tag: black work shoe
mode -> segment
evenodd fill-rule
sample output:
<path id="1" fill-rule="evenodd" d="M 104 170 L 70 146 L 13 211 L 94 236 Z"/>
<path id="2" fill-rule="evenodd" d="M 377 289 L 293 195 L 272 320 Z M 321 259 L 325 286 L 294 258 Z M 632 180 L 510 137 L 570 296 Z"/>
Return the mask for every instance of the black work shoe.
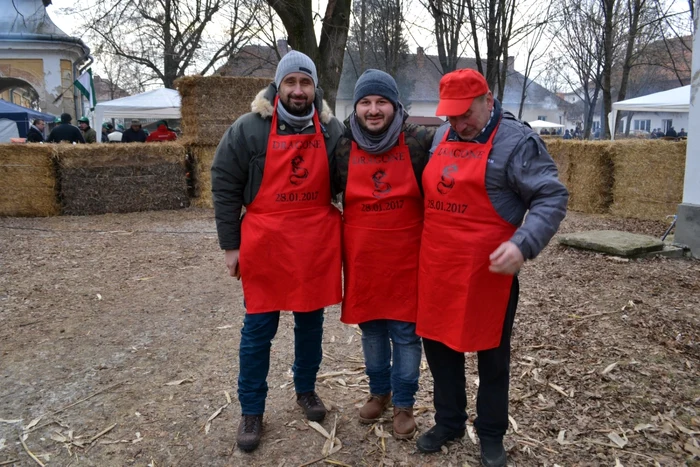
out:
<path id="1" fill-rule="evenodd" d="M 236 443 L 241 450 L 246 452 L 250 452 L 256 449 L 260 442 L 262 431 L 262 427 L 263 415 L 243 415 L 238 428 Z"/>
<path id="2" fill-rule="evenodd" d="M 313 421 L 320 422 L 325 418 L 327 411 L 325 406 L 315 391 L 309 391 L 311 392 L 297 393 L 297 404 L 303 408 L 306 416 L 309 421 Z"/>
<path id="3" fill-rule="evenodd" d="M 455 430 L 438 425 L 436 425 L 418 438 L 416 445 L 419 451 L 425 453 L 431 453 L 440 451 L 442 446 L 449 441 L 461 438 L 465 435 L 465 429 Z"/>
<path id="4" fill-rule="evenodd" d="M 481 449 L 481 458 L 482 466 L 487 467 L 505 467 L 507 458 L 505 449 L 501 440 L 486 438 L 480 439 Z"/>

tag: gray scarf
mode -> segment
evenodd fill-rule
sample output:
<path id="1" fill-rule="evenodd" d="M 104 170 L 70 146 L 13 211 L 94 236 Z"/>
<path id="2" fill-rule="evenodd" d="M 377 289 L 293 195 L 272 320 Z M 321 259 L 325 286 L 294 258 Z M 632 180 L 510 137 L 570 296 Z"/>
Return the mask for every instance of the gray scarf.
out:
<path id="1" fill-rule="evenodd" d="M 308 126 L 312 123 L 313 115 L 315 111 L 315 107 L 313 103 L 312 104 L 310 112 L 304 116 L 296 116 L 289 113 L 280 101 L 277 106 L 278 117 L 291 126 L 295 130 L 298 132 L 302 130 Z"/>
<path id="2" fill-rule="evenodd" d="M 355 112 L 352 113 L 350 119 L 351 132 L 356 143 L 360 148 L 370 154 L 382 154 L 386 152 L 396 145 L 405 119 L 405 112 L 402 104 L 399 102 L 392 122 L 387 129 L 383 133 L 376 135 L 370 133 L 361 127 L 358 121 Z"/>

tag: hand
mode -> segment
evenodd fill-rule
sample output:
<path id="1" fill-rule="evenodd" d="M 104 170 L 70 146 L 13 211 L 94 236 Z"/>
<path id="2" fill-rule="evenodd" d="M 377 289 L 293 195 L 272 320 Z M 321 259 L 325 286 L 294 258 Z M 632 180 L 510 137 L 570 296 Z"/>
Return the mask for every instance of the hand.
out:
<path id="1" fill-rule="evenodd" d="M 230 276 L 235 277 L 239 280 L 241 278 L 239 262 L 239 250 L 237 249 L 235 250 L 225 250 L 225 262 Z"/>
<path id="2" fill-rule="evenodd" d="M 519 248 L 512 241 L 508 241 L 503 243 L 491 254 L 489 258 L 491 262 L 489 269 L 491 272 L 500 274 L 513 275 L 519 271 L 525 260 Z"/>

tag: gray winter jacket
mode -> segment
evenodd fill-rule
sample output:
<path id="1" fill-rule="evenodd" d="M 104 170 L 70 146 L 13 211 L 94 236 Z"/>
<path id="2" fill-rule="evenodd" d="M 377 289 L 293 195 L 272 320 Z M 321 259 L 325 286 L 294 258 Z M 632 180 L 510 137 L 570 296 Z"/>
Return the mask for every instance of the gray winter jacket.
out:
<path id="1" fill-rule="evenodd" d="M 559 225 L 565 216 L 568 199 L 568 192 L 565 186 L 559 181 L 557 169 L 542 140 L 527 126 L 515 118 L 511 113 L 502 111 L 500 103 L 495 99 L 494 115 L 485 132 L 478 137 L 474 142 L 485 143 L 495 129 L 501 115 L 500 124 L 494 139 L 486 170 L 485 181 L 487 192 L 494 208 L 501 217 L 518 228 L 511 239 L 519 248 L 526 260 L 535 258 L 549 242 L 558 229 Z M 459 137 L 447 122 L 437 130 L 430 153 L 432 154 L 448 130 L 448 141 L 460 141 Z"/>
<path id="2" fill-rule="evenodd" d="M 258 192 L 262 182 L 267 146 L 277 90 L 272 83 L 267 89 L 261 90 L 251 104 L 252 111 L 238 118 L 228 129 L 219 143 L 211 169 L 213 203 L 220 247 L 225 250 L 239 249 L 241 240 L 241 216 L 242 206 L 247 206 L 253 201 Z M 314 105 L 316 109 L 321 109 L 319 116 L 329 162 L 330 175 L 335 172 L 333 151 L 344 130 L 342 123 L 334 117 L 328 105 L 323 99 L 323 92 L 317 87 Z M 278 118 L 278 126 L 277 130 L 279 134 L 293 134 L 293 128 Z M 316 130 L 311 125 L 300 132 L 304 134 L 312 133 Z"/>

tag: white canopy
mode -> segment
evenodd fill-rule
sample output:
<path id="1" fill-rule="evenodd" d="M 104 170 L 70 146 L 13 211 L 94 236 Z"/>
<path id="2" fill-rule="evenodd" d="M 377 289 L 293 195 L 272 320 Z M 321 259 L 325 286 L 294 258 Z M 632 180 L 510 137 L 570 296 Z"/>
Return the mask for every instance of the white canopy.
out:
<path id="1" fill-rule="evenodd" d="M 563 128 L 565 125 L 545 121 L 541 120 L 536 120 L 534 121 L 528 122 L 528 123 L 532 129 L 545 128 Z"/>
<path id="2" fill-rule="evenodd" d="M 689 112 L 690 102 L 690 93 L 691 85 L 681 87 L 618 102 L 612 104 L 613 109 L 608 118 L 611 129 L 615 127 L 618 111 L 649 112 Z"/>
<path id="3" fill-rule="evenodd" d="M 181 117 L 180 110 L 180 96 L 177 90 L 162 88 L 135 95 L 96 104 L 94 115 L 95 119 L 95 127 L 100 127 L 105 118 L 147 118 L 178 119 Z M 101 134 L 98 130 L 98 136 Z"/>

